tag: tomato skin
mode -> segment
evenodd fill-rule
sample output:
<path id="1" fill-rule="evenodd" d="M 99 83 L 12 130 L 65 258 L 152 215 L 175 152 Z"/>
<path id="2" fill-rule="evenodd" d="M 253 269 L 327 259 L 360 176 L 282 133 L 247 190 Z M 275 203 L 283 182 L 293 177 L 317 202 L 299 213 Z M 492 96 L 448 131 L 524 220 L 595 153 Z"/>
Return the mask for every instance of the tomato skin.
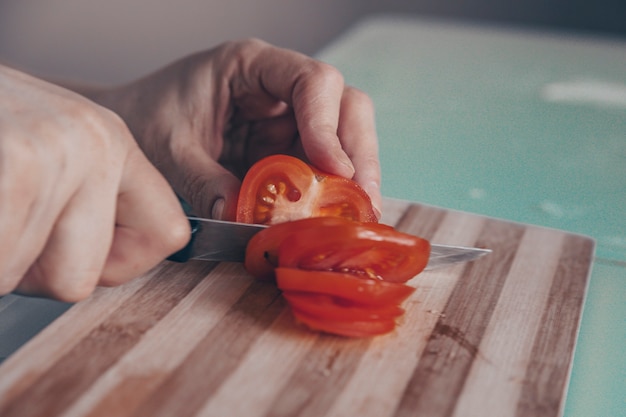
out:
<path id="1" fill-rule="evenodd" d="M 358 276 L 382 279 L 389 282 L 406 282 L 422 271 L 428 263 L 430 252 L 430 243 L 425 239 L 399 232 L 388 226 L 377 224 L 366 224 L 351 223 L 307 228 L 290 235 L 279 246 L 278 258 L 280 267 L 297 268 L 307 270 L 324 270 L 350 273 Z"/>
<path id="2" fill-rule="evenodd" d="M 336 225 L 343 225 L 352 224 L 347 219 L 336 217 L 318 217 L 298 220 L 291 222 L 280 223 L 267 228 L 254 235 L 247 245 L 244 266 L 249 273 L 258 279 L 267 280 L 274 278 L 274 270 L 278 265 L 278 251 L 281 244 L 286 238 L 310 228 L 321 228 Z"/>
<path id="3" fill-rule="evenodd" d="M 359 338 L 377 336 L 392 332 L 395 328 L 396 322 L 392 319 L 370 320 L 325 320 L 308 314 L 301 311 L 296 308 L 292 308 L 293 315 L 297 320 L 311 329 L 342 336 Z"/>
<path id="4" fill-rule="evenodd" d="M 416 289 L 405 284 L 388 282 L 370 278 L 364 278 L 356 277 L 350 274 L 325 271 L 310 271 L 280 267 L 276 269 L 277 287 L 285 292 L 292 291 L 315 293 L 339 297 L 348 301 L 366 306 L 388 306 L 393 304 L 398 305 L 411 295 Z"/>
<path id="5" fill-rule="evenodd" d="M 334 175 L 324 173 L 311 167 L 300 159 L 286 155 L 271 155 L 255 163 L 244 177 L 239 195 L 236 221 L 245 223 L 274 224 L 310 217 L 341 217 L 364 222 L 377 222 L 377 217 L 367 193 L 354 181 Z"/>
<path id="6" fill-rule="evenodd" d="M 283 295 L 289 303 L 291 307 L 305 314 L 321 319 L 330 320 L 353 321 L 373 320 L 394 319 L 402 315 L 404 311 L 399 305 L 393 304 L 382 306 L 370 306 L 353 302 L 344 298 L 315 293 L 296 291 L 284 291 Z"/>

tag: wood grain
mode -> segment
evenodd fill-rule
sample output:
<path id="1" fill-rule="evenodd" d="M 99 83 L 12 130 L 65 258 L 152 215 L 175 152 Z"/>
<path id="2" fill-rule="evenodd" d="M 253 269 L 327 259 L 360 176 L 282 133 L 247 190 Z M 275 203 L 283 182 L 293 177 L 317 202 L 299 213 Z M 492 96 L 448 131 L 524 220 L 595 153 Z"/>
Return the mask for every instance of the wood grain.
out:
<path id="1" fill-rule="evenodd" d="M 376 416 L 557 416 L 561 414 L 594 250 L 593 241 L 585 236 L 389 199 L 385 203 L 383 222 L 440 243 L 489 247 L 494 253 L 475 262 L 423 273 L 409 282 L 417 289 L 405 305 L 406 312 L 394 334 L 368 339 L 349 339 L 310 332 L 295 323 L 283 298 L 272 283 L 255 282 L 239 264 L 198 262 L 183 264 L 163 263 L 146 275 L 119 288 L 99 289 L 91 298 L 76 305 L 0 366 L 0 416 L 117 416 Z"/>

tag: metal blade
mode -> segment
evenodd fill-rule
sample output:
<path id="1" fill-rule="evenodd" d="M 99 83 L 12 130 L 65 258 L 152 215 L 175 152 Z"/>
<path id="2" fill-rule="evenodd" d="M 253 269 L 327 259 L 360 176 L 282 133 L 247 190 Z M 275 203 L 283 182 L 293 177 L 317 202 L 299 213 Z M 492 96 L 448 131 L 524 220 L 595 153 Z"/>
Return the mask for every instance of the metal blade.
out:
<path id="1" fill-rule="evenodd" d="M 192 228 L 192 239 L 185 249 L 172 256 L 168 259 L 183 262 L 189 259 L 212 261 L 244 262 L 247 243 L 255 234 L 268 226 L 207 219 L 195 217 L 188 217 Z M 454 264 L 471 261 L 491 252 L 489 249 L 485 249 L 437 244 L 432 244 L 430 259 L 425 270 L 431 270 Z"/>
<path id="2" fill-rule="evenodd" d="M 257 233 L 267 227 L 263 225 L 239 223 L 224 221 L 206 219 L 194 217 L 188 217 L 193 227 L 197 227 L 197 230 L 192 230 L 192 237 L 193 241 L 189 252 L 187 258 L 211 261 L 244 262 L 246 247 L 250 239 Z"/>
<path id="3" fill-rule="evenodd" d="M 472 261 L 492 252 L 490 249 L 473 248 L 469 247 L 435 244 L 431 244 L 431 252 L 428 263 L 425 269 L 426 271 L 435 269 L 455 264 Z"/>

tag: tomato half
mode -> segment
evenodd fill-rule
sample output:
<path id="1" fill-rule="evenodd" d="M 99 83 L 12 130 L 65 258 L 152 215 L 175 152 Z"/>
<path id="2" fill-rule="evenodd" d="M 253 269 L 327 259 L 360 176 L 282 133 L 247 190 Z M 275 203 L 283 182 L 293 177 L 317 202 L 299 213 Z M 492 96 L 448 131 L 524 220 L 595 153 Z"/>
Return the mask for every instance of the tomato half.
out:
<path id="1" fill-rule="evenodd" d="M 257 162 L 249 170 L 243 180 L 238 201 L 237 222 L 264 224 L 275 224 L 298 219 L 313 217 L 341 217 L 364 222 L 376 222 L 377 218 L 368 195 L 357 183 L 349 179 L 321 172 L 314 169 L 300 159 L 285 155 L 272 155 Z"/>
<path id="2" fill-rule="evenodd" d="M 414 292 L 414 288 L 404 284 L 387 282 L 371 278 L 363 278 L 345 273 L 322 271 L 308 271 L 290 268 L 278 267 L 276 271 L 277 287 L 284 291 L 306 292 L 329 295 L 341 298 L 350 302 L 370 306 L 381 306 L 398 305 Z"/>
<path id="3" fill-rule="evenodd" d="M 430 243 L 424 239 L 400 232 L 388 226 L 368 223 L 330 225 L 323 227 L 310 227 L 288 236 L 280 245 L 278 255 L 279 266 L 307 270 L 334 271 L 367 278 L 374 278 L 390 282 L 405 282 L 421 272 L 427 264 L 430 253 Z"/>

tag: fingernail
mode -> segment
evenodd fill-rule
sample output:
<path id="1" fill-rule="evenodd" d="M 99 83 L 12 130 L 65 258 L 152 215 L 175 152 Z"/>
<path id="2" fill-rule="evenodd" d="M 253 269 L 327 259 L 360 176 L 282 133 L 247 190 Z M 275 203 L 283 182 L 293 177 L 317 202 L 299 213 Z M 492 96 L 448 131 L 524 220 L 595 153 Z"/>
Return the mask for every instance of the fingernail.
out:
<path id="1" fill-rule="evenodd" d="M 225 205 L 225 202 L 223 198 L 218 198 L 214 203 L 212 209 L 211 215 L 212 219 L 222 219 L 223 214 Z"/>

